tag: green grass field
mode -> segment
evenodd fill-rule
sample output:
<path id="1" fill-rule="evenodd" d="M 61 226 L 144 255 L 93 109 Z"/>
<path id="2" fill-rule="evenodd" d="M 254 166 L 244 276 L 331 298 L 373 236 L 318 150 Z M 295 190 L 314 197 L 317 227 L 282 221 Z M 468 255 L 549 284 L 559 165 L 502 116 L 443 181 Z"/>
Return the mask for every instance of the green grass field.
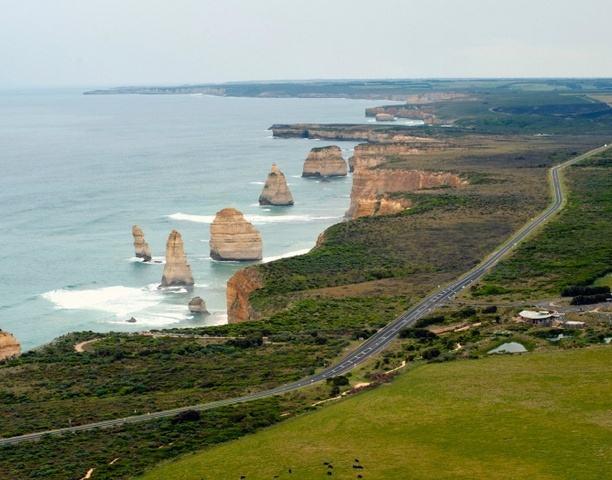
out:
<path id="1" fill-rule="evenodd" d="M 425 365 L 402 375 L 390 384 L 221 446 L 190 455 L 152 470 L 142 480 L 283 479 L 355 479 L 360 473 L 364 479 L 593 479 L 605 478 L 612 468 L 612 415 L 609 408 L 612 395 L 612 350 L 607 346 L 586 349 L 498 357 L 479 360 Z M 356 458 L 364 470 L 353 469 Z M 323 462 L 331 462 L 334 469 L 329 469 Z"/>

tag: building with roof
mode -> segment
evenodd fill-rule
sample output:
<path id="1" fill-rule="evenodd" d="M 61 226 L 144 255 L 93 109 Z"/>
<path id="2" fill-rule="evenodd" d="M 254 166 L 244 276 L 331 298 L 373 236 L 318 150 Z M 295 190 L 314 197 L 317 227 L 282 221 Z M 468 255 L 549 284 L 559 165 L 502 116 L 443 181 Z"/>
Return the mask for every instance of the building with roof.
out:
<path id="1" fill-rule="evenodd" d="M 554 320 L 560 316 L 557 312 L 545 310 L 536 311 L 530 310 L 522 310 L 519 314 L 520 320 L 531 324 L 535 326 L 552 326 Z"/>

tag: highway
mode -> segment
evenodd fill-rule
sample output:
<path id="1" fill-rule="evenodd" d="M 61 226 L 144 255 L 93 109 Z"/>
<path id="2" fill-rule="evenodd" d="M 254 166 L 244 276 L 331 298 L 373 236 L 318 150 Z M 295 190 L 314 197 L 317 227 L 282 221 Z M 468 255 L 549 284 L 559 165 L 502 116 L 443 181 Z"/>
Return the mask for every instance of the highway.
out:
<path id="1" fill-rule="evenodd" d="M 14 444 L 29 440 L 36 440 L 46 435 L 55 435 L 110 427 L 131 423 L 138 423 L 166 417 L 170 417 L 187 410 L 208 410 L 219 407 L 241 403 L 287 393 L 347 372 L 354 368 L 382 350 L 392 342 L 402 328 L 414 326 L 415 322 L 437 307 L 449 301 L 459 292 L 480 278 L 521 242 L 563 208 L 565 197 L 559 173 L 564 168 L 591 156 L 604 151 L 611 147 L 604 145 L 551 168 L 549 172 L 553 199 L 545 210 L 526 224 L 507 241 L 474 268 L 453 282 L 440 289 L 435 291 L 378 331 L 335 364 L 311 376 L 267 390 L 239 397 L 145 414 L 32 433 L 6 438 L 0 438 L 0 445 Z"/>

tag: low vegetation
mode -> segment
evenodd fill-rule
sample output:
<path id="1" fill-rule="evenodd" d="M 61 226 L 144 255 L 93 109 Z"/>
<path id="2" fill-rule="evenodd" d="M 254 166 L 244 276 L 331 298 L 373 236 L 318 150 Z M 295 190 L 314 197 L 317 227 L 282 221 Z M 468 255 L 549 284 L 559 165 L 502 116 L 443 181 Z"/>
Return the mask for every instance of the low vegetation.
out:
<path id="1" fill-rule="evenodd" d="M 493 471 L 498 479 L 530 478 L 535 479 L 600 479 L 605 477 L 612 456 L 609 448 L 608 405 L 612 350 L 604 347 L 543 353 L 469 361 L 426 365 L 398 377 L 391 385 L 371 391 L 246 437 L 158 467 L 144 476 L 143 480 L 169 479 L 196 480 L 211 478 L 282 479 L 298 478 L 305 480 L 327 478 L 327 471 L 333 471 L 331 478 L 354 479 L 360 474 L 366 479 L 406 479 L 406 475 L 421 479 L 490 479 Z"/>

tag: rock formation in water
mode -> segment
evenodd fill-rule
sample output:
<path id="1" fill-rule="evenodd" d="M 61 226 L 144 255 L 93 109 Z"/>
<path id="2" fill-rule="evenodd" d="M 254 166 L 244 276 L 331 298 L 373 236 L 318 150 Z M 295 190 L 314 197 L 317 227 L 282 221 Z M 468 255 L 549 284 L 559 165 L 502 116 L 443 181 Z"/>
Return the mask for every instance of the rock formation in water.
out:
<path id="1" fill-rule="evenodd" d="M 21 348 L 19 343 L 13 335 L 8 332 L 2 331 L 0 329 L 0 361 L 8 359 L 19 356 L 21 352 Z"/>
<path id="2" fill-rule="evenodd" d="M 262 192 L 259 198 L 259 205 L 289 206 L 294 204 L 293 198 L 287 184 L 285 176 L 279 169 L 276 164 L 272 164 L 272 168 L 268 176 Z"/>
<path id="3" fill-rule="evenodd" d="M 168 238 L 166 249 L 166 260 L 160 287 L 179 286 L 184 286 L 191 287 L 194 283 L 192 272 L 184 251 L 184 247 L 182 237 L 178 231 L 172 230 Z"/>
<path id="4" fill-rule="evenodd" d="M 192 298 L 188 304 L 189 312 L 196 314 L 208 315 L 209 313 L 206 307 L 205 301 L 201 297 L 197 296 Z"/>
<path id="5" fill-rule="evenodd" d="M 134 240 L 135 257 L 141 258 L 146 262 L 151 261 L 152 257 L 150 248 L 148 244 L 145 240 L 143 230 L 137 225 L 133 225 L 132 229 L 132 233 Z"/>
<path id="6" fill-rule="evenodd" d="M 256 320 L 261 317 L 253 308 L 250 302 L 250 297 L 253 292 L 263 286 L 263 282 L 257 269 L 253 267 L 248 267 L 238 271 L 228 280 L 226 294 L 228 323 L 237 323 L 250 320 Z"/>
<path id="7" fill-rule="evenodd" d="M 236 260 L 240 261 L 253 260 L 260 260 L 262 257 L 262 239 L 260 233 L 251 223 L 246 220 L 241 212 L 233 208 L 225 208 L 217 213 L 210 227 L 210 257 L 216 260 Z"/>
<path id="8" fill-rule="evenodd" d="M 345 161 L 342 157 L 342 152 L 339 146 L 326 146 L 328 147 L 312 148 L 307 158 L 304 163 L 302 177 L 322 177 L 347 176 L 347 165 Z"/>

